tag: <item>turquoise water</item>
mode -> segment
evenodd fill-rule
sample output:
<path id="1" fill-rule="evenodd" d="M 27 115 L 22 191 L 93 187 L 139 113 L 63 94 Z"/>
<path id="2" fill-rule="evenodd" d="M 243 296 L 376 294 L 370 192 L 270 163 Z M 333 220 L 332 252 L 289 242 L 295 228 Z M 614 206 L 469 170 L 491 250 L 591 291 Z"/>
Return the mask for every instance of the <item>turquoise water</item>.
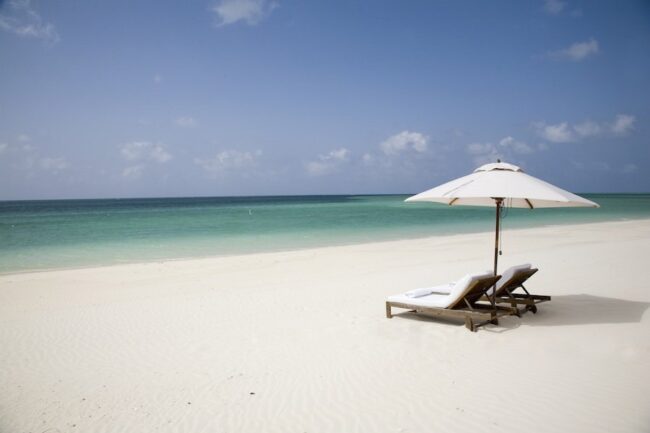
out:
<path id="1" fill-rule="evenodd" d="M 43 269 L 76 267 L 167 259 L 261 252 L 450 234 L 494 230 L 494 208 L 452 207 L 442 205 L 404 203 L 405 196 L 388 196 L 326 196 L 138 199 L 29 201 L 0 202 L 0 269 L 1 273 Z M 510 209 L 503 221 L 504 229 L 547 225 L 650 218 L 650 194 L 621 195 L 584 194 L 602 206 L 598 209 Z"/>

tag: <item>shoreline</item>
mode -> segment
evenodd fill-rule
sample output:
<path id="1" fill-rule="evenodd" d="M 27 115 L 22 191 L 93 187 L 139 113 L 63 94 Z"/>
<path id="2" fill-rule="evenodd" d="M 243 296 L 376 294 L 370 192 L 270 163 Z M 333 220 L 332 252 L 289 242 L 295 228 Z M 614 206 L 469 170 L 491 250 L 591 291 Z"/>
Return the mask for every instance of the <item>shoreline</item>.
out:
<path id="1" fill-rule="evenodd" d="M 263 254 L 269 254 L 316 250 L 327 248 L 348 247 L 352 246 L 418 240 L 438 239 L 447 237 L 479 235 L 489 233 L 495 233 L 492 231 L 471 231 L 448 234 L 431 235 L 359 242 L 330 244 L 326 245 L 275 249 L 228 254 L 229 253 L 157 259 L 156 260 L 146 259 L 117 263 L 93 264 L 86 266 L 69 266 L 11 271 L 0 271 L 0 278 L 4 276 L 61 271 L 68 271 L 92 269 L 100 269 L 109 267 L 154 264 L 190 261 L 195 260 L 207 260 L 234 257 L 240 257 Z M 548 228 L 623 223 L 630 223 L 650 221 L 650 217 L 646 218 L 640 218 L 600 221 L 596 222 L 591 221 L 579 223 L 574 222 L 545 224 L 532 227 L 521 227 L 507 228 L 501 233 L 507 237 L 507 233 Z"/>

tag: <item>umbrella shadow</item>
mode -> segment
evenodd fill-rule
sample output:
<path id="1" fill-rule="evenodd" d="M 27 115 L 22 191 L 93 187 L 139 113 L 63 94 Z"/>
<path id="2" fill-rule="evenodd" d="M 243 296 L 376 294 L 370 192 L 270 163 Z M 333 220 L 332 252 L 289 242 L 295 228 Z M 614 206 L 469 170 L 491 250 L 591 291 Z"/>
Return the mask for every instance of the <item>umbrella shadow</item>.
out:
<path id="1" fill-rule="evenodd" d="M 522 325 L 533 326 L 560 326 L 602 324 L 633 323 L 641 322 L 645 312 L 650 307 L 650 303 L 634 301 L 583 294 L 573 295 L 553 296 L 551 301 L 539 305 L 537 314 L 529 313 L 524 314 L 520 319 L 513 317 L 501 318 L 498 326 L 488 325 L 482 328 L 488 332 L 501 333 L 515 329 Z M 393 315 L 411 318 L 415 320 L 431 321 L 454 326 L 462 325 L 464 321 L 453 318 L 435 317 L 407 312 L 403 312 Z"/>
<path id="2" fill-rule="evenodd" d="M 530 326 L 556 326 L 602 324 L 633 323 L 641 322 L 644 313 L 650 307 L 650 303 L 627 300 L 583 294 L 575 295 L 553 296 L 550 302 L 538 305 L 539 310 L 537 314 L 525 314 L 521 321 Z"/>

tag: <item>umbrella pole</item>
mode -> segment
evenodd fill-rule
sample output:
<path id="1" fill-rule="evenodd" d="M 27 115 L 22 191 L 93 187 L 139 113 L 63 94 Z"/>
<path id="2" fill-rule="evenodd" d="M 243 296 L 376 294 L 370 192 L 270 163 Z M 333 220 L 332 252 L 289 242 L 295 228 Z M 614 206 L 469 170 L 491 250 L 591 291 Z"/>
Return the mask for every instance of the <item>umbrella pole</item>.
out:
<path id="1" fill-rule="evenodd" d="M 496 206 L 496 219 L 495 236 L 494 259 L 494 275 L 497 276 L 498 262 L 499 237 L 500 221 L 500 210 L 503 198 L 495 198 Z M 492 306 L 496 308 L 496 282 L 493 288 Z"/>

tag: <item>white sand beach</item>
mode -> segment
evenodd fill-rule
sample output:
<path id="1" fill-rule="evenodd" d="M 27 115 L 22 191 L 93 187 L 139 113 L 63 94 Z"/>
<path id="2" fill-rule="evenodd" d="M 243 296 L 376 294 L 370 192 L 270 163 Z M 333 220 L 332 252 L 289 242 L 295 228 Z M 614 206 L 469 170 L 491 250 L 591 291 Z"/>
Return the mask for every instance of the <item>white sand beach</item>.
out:
<path id="1" fill-rule="evenodd" d="M 453 281 L 464 274 L 491 268 L 493 232 L 261 254 L 4 275 L 0 279 L 0 432 L 279 432 L 512 432 L 515 428 L 530 432 L 650 432 L 650 287 L 649 282 L 650 219 L 505 231 L 500 268 L 528 262 L 541 269 L 526 286 L 533 292 L 554 296 L 552 302 L 541 304 L 538 313 L 502 319 L 499 326 L 487 326 L 472 334 L 459 322 L 399 314 L 390 320 L 385 317 L 384 297 L 418 287 Z"/>

